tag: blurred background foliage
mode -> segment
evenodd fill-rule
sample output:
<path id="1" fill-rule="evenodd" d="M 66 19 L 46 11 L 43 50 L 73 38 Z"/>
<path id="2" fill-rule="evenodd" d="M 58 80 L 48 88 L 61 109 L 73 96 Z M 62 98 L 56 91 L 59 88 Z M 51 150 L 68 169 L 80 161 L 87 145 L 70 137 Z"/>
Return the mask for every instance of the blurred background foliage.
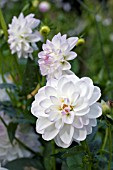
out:
<path id="1" fill-rule="evenodd" d="M 60 32 L 69 36 L 77 36 L 86 40 L 82 42 L 74 49 L 77 52 L 78 56 L 75 60 L 71 62 L 72 66 L 72 71 L 80 77 L 87 76 L 93 79 L 94 83 L 100 87 L 102 91 L 102 98 L 106 101 L 113 100 L 113 29 L 113 0 L 62 0 L 48 0 L 51 7 L 47 12 L 43 13 L 39 10 L 39 4 L 43 0 L 0 0 L 0 3 L 7 26 L 11 21 L 13 16 L 18 16 L 22 12 L 26 15 L 30 13 L 34 13 L 36 18 L 41 20 L 40 28 L 44 25 L 50 26 L 50 34 L 45 38 L 51 39 L 56 33 Z M 29 123 L 35 127 L 35 118 L 31 114 L 30 108 L 35 95 L 39 88 L 45 84 L 45 78 L 41 76 L 37 63 L 38 55 L 37 56 L 38 51 L 34 52 L 34 60 L 18 59 L 16 55 L 12 56 L 3 31 L 1 26 L 0 29 L 0 72 L 5 84 L 1 84 L 0 88 L 5 88 L 10 97 L 10 102 L 0 102 L 0 110 L 4 110 L 5 113 L 11 115 L 13 123 Z M 55 153 L 53 156 L 53 149 L 51 149 L 51 142 L 46 142 L 41 139 L 42 149 L 40 156 L 35 155 L 35 158 L 30 160 L 26 158 L 16 160 L 8 163 L 6 166 L 10 170 L 20 170 L 55 170 L 50 163 L 56 159 L 57 163 L 57 169 L 68 170 L 77 170 L 88 169 L 90 160 L 94 166 L 92 170 L 107 170 L 109 154 L 109 142 L 106 143 L 106 148 L 102 153 L 101 149 L 105 134 L 106 128 L 109 128 L 109 124 L 112 125 L 113 121 L 113 116 L 108 116 L 104 115 L 99 121 L 99 126 L 93 129 L 93 133 L 87 139 L 91 152 L 89 153 L 84 143 L 85 149 L 79 146 L 75 143 L 68 149 L 60 149 L 56 147 Z M 7 83 L 3 75 L 9 75 L 12 82 L 13 80 L 13 85 Z M 10 133 L 14 133 L 14 125 L 10 129 Z M 41 45 L 39 42 L 39 50 L 41 50 Z M 113 169 L 113 161 L 111 165 L 111 170 Z M 19 167 L 16 167 L 18 163 Z"/>

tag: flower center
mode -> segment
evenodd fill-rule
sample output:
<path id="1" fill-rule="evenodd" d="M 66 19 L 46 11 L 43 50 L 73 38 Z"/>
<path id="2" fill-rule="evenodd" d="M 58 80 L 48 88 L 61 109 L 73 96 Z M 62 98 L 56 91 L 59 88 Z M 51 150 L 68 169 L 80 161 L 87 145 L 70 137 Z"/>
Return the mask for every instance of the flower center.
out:
<path id="1" fill-rule="evenodd" d="M 62 99 L 61 102 L 62 102 L 60 110 L 61 110 L 61 114 L 64 115 L 68 115 L 66 116 L 70 115 L 70 111 L 74 110 L 73 109 L 73 106 L 70 105 L 69 99 L 65 98 L 67 99 Z"/>

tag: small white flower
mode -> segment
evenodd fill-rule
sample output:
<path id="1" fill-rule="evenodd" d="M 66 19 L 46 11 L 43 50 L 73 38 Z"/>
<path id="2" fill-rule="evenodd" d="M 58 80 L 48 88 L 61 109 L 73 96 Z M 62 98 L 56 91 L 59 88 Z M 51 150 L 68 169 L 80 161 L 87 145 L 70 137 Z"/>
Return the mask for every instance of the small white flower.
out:
<path id="1" fill-rule="evenodd" d="M 60 36 L 62 35 L 59 33 L 53 37 L 52 41 L 47 40 L 45 45 L 44 43 L 42 47 L 43 51 L 38 54 L 39 58 L 40 58 L 38 62 L 40 67 L 41 73 L 44 77 L 46 74 L 48 79 L 54 77 L 52 78 L 57 78 L 61 76 L 66 71 L 70 70 L 71 66 L 69 62 L 67 61 L 72 60 L 77 57 L 77 54 L 75 52 L 71 51 L 77 43 L 78 39 L 77 37 L 73 37 L 66 39 L 67 35 Z"/>
<path id="2" fill-rule="evenodd" d="M 21 13 L 18 18 L 14 16 L 10 25 L 9 23 L 9 30 L 8 28 L 9 37 L 8 42 L 10 45 L 10 47 L 12 54 L 17 53 L 19 59 L 21 57 L 28 58 L 28 56 L 32 57 L 32 55 L 31 55 L 36 48 L 37 50 L 36 42 L 42 40 L 42 36 L 40 34 L 36 29 L 38 26 L 40 22 L 40 20 L 34 18 L 34 14 L 30 14 L 25 17 L 24 17 L 23 13 Z"/>
<path id="3" fill-rule="evenodd" d="M 77 76 L 73 75 L 69 75 L 65 76 L 61 76 L 61 78 L 57 80 L 58 79 L 52 79 L 48 81 L 46 86 L 42 87 L 36 95 L 35 100 L 32 104 L 31 110 L 32 114 L 38 118 L 37 122 L 36 123 L 36 131 L 41 134 L 43 139 L 48 141 L 54 139 L 57 145 L 61 147 L 66 148 L 70 146 L 73 140 L 78 142 L 81 141 L 85 140 L 87 135 L 91 133 L 92 133 L 92 127 L 96 126 L 97 124 L 96 118 L 97 118 L 102 115 L 102 111 L 101 107 L 97 101 L 100 98 L 101 94 L 99 87 L 94 86 L 92 81 L 90 78 L 86 77 L 79 79 Z"/>
<path id="4" fill-rule="evenodd" d="M 50 6 L 51 7 L 49 2 L 45 1 L 44 1 L 39 4 L 39 8 L 40 12 L 46 12 L 50 10 Z"/>

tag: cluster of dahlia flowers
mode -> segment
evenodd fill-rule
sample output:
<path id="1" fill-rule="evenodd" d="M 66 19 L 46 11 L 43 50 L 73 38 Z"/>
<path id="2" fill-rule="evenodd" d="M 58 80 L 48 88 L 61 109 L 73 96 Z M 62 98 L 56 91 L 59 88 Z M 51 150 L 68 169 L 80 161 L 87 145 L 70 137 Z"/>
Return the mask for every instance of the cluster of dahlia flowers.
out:
<path id="1" fill-rule="evenodd" d="M 68 61 L 73 60 L 77 57 L 76 51 L 72 50 L 76 45 L 78 41 L 78 37 L 73 37 L 67 38 L 67 35 L 62 35 L 59 33 L 53 37 L 51 41 L 47 40 L 45 44 L 42 45 L 42 51 L 38 53 L 38 62 L 42 76 L 46 76 L 47 80 L 46 85 L 39 89 L 38 93 L 36 94 L 34 102 L 32 104 L 31 111 L 33 115 L 37 117 L 36 128 L 37 133 L 42 134 L 42 138 L 48 141 L 54 139 L 55 143 L 59 146 L 65 148 L 69 147 L 73 141 L 79 142 L 85 140 L 88 134 L 92 134 L 92 127 L 97 126 L 97 119 L 102 113 L 101 105 L 97 102 L 101 95 L 100 87 L 94 86 L 93 82 L 90 78 L 86 77 L 80 78 L 75 75 L 71 70 L 71 65 Z M 9 39 L 10 47 L 13 53 L 17 52 L 19 58 L 22 54 L 26 59 L 26 54 L 31 54 L 33 51 L 32 43 L 41 40 L 39 33 L 31 31 L 33 27 L 34 28 L 39 24 L 39 20 L 33 18 L 33 15 L 29 15 L 24 18 L 22 13 L 18 19 L 15 16 L 12 23 L 9 27 Z"/>

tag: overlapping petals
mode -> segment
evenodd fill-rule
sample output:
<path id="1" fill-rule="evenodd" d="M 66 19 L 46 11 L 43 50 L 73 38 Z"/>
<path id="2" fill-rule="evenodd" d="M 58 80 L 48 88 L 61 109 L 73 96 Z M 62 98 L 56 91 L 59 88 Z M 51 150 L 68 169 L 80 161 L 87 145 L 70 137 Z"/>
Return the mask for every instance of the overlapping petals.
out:
<path id="1" fill-rule="evenodd" d="M 17 53 L 17 54 L 19 58 L 22 57 L 27 58 L 32 56 L 33 51 L 37 49 L 36 42 L 37 42 L 42 40 L 42 36 L 40 34 L 36 29 L 40 23 L 40 20 L 34 18 L 34 14 L 29 14 L 28 16 L 24 17 L 23 13 L 21 13 L 18 18 L 14 16 L 12 20 L 12 22 L 13 23 L 9 24 L 8 34 L 9 33 L 8 43 L 10 44 L 10 47 L 12 54 Z"/>
<path id="2" fill-rule="evenodd" d="M 101 93 L 99 87 L 93 85 L 93 83 L 91 79 L 87 77 L 86 77 L 79 79 L 77 76 L 73 75 L 66 75 L 62 76 L 58 79 L 49 79 L 45 87 L 41 88 L 37 94 L 36 94 L 34 102 L 32 104 L 31 110 L 32 114 L 38 118 L 36 124 L 36 131 L 41 134 L 43 139 L 48 141 L 54 139 L 57 145 L 61 147 L 66 148 L 70 146 L 73 140 L 78 142 L 81 141 L 85 140 L 87 135 L 91 133 L 92 133 L 92 127 L 96 126 L 97 124 L 96 118 L 97 118 L 102 115 L 102 110 L 100 104 L 98 103 L 97 102 L 101 95 Z"/>
<path id="3" fill-rule="evenodd" d="M 53 37 L 52 41 L 47 40 L 45 45 L 44 43 L 42 47 L 43 51 L 42 50 L 38 55 L 39 59 L 38 62 L 40 67 L 41 73 L 44 77 L 46 74 L 47 78 L 47 79 L 54 78 L 58 78 L 63 74 L 69 74 L 71 71 L 69 73 L 65 71 L 69 71 L 71 68 L 71 66 L 69 62 L 67 62 L 74 59 L 78 56 L 77 55 L 75 52 L 71 51 L 75 46 L 78 40 L 78 37 L 73 37 L 66 39 L 67 35 L 65 35 L 61 36 L 61 33 L 59 33 Z"/>

